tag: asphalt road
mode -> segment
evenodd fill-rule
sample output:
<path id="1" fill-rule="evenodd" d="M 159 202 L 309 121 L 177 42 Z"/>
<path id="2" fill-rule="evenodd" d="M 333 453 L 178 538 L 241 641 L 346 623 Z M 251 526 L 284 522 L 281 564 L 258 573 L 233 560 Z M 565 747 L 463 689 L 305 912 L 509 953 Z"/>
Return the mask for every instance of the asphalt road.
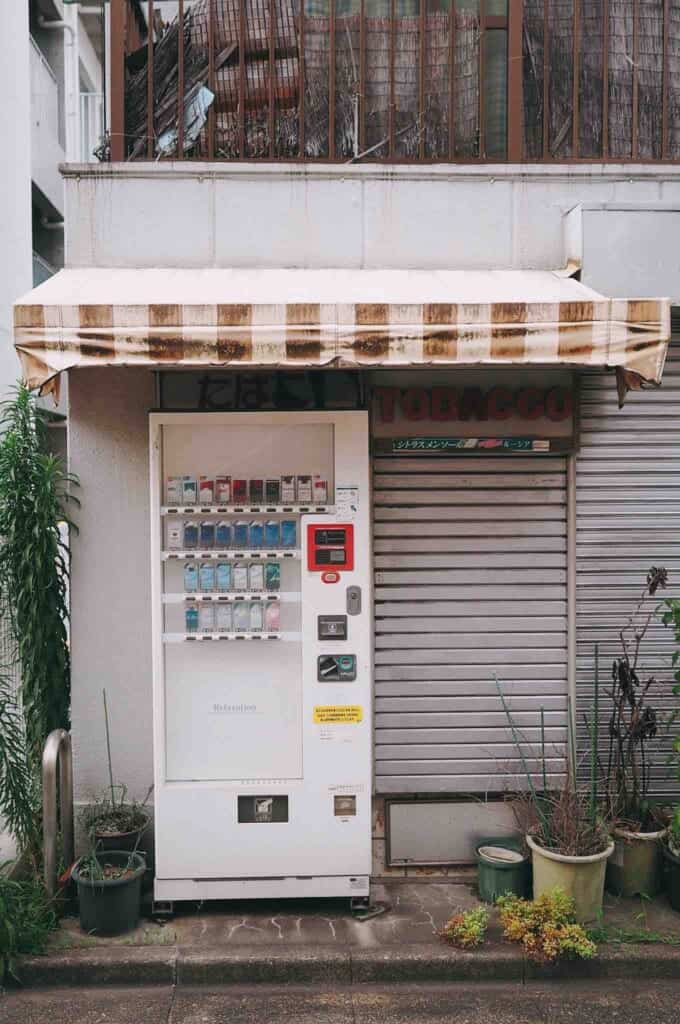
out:
<path id="1" fill-rule="evenodd" d="M 176 988 L 49 989 L 13 992 L 0 996 L 0 1024 L 287 1024 L 445 1024 L 590 1024 L 680 1024 L 680 981 L 648 982 L 641 978 L 628 982 L 578 982 L 482 985 L 394 985 L 390 987 L 363 985 L 350 988 L 249 986 L 216 990 Z"/>

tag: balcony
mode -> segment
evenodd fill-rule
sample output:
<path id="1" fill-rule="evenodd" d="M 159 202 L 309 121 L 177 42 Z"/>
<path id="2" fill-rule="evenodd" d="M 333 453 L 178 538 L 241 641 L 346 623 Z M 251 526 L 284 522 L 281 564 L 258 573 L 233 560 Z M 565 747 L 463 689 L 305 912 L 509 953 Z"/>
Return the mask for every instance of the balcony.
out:
<path id="1" fill-rule="evenodd" d="M 30 72 L 31 90 L 31 153 L 32 179 L 54 207 L 58 210 L 63 210 L 63 188 L 58 169 L 59 164 L 64 161 L 65 155 L 60 133 L 60 106 L 58 81 L 52 69 L 35 41 L 31 38 Z"/>
<path id="2" fill-rule="evenodd" d="M 113 160 L 169 159 L 370 162 L 676 162 L 680 157 L 680 5 L 674 0 L 172 0 L 112 0 L 112 82 L 111 153 Z"/>

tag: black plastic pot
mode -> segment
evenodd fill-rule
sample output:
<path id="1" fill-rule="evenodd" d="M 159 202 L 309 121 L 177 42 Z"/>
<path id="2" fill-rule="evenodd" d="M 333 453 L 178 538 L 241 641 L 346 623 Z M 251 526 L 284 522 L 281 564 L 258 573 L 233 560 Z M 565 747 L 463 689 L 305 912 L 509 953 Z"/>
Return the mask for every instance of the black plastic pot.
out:
<path id="1" fill-rule="evenodd" d="M 662 845 L 662 850 L 664 861 L 665 889 L 670 903 L 674 910 L 680 911 L 680 857 L 676 856 L 668 847 L 665 841 Z"/>
<path id="2" fill-rule="evenodd" d="M 100 865 L 111 864 L 122 868 L 129 864 L 130 872 L 126 877 L 114 879 L 91 879 L 80 874 L 80 860 L 73 869 L 72 876 L 78 891 L 80 924 L 84 932 L 100 935 L 117 935 L 132 929 L 138 924 L 140 911 L 142 878 L 146 869 L 146 863 L 142 854 L 125 851 L 110 851 L 96 854 Z"/>
<path id="3" fill-rule="evenodd" d="M 96 829 L 94 834 L 95 838 L 97 851 L 130 851 L 135 850 L 139 844 L 140 835 L 145 831 L 148 826 L 148 822 L 140 828 L 127 832 L 101 832 Z"/>

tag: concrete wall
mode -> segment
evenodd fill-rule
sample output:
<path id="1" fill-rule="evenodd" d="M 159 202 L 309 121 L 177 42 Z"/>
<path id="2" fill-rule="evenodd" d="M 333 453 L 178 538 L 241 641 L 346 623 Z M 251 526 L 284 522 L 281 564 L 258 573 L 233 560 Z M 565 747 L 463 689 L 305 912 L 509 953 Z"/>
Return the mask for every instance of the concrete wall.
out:
<path id="1" fill-rule="evenodd" d="M 565 214 L 579 203 L 643 203 L 680 201 L 680 169 L 644 166 L 466 167 L 434 166 L 211 164 L 142 163 L 118 165 L 71 165 L 65 170 L 68 231 L 66 261 L 70 266 L 295 266 L 555 269 L 566 263 Z"/>
<path id="2" fill-rule="evenodd" d="M 3 6 L 2 33 L 0 37 L 0 132 L 4 157 L 0 165 L 0 396 L 19 377 L 20 367 L 12 346 L 12 303 L 17 296 L 29 290 L 32 282 L 31 219 L 31 137 L 30 114 L 30 59 L 27 4 L 12 3 Z"/>
<path id="3" fill-rule="evenodd" d="M 83 801 L 106 784 L 107 774 L 102 689 L 106 687 L 110 719 L 114 779 L 127 785 L 132 796 L 143 798 L 152 780 L 152 699 L 151 680 L 148 464 L 148 411 L 153 403 L 153 375 L 145 370 L 107 369 L 73 371 L 69 376 L 70 404 L 69 450 L 70 468 L 79 476 L 81 508 L 76 515 L 80 532 L 72 539 L 72 712 L 76 801 Z"/>

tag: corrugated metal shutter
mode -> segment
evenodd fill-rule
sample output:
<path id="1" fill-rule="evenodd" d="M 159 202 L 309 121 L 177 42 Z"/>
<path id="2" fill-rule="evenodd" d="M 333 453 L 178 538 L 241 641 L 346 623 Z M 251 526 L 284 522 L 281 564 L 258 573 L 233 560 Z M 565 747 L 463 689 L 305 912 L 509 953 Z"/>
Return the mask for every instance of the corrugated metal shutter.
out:
<path id="1" fill-rule="evenodd" d="M 434 460 L 374 458 L 375 663 L 376 790 L 381 793 L 502 792 L 518 769 L 516 755 L 493 681 L 496 672 L 528 742 L 539 741 L 540 706 L 544 706 L 549 755 L 560 754 L 566 720 L 567 664 L 567 524 L 566 461 L 564 457 L 461 457 Z"/>
<path id="2" fill-rule="evenodd" d="M 582 743 L 586 747 L 584 715 L 592 713 L 594 642 L 600 641 L 600 679 L 603 689 L 609 682 L 612 659 L 621 653 L 618 634 L 642 591 L 647 571 L 652 565 L 665 566 L 669 572 L 669 589 L 659 597 L 680 596 L 680 342 L 676 340 L 671 346 L 661 389 L 628 394 L 623 410 L 618 410 L 616 388 L 610 375 L 593 374 L 582 378 L 581 445 L 576 466 L 577 530 L 577 680 L 578 725 Z M 667 710 L 679 703 L 671 694 L 670 657 L 674 649 L 671 631 L 656 622 L 649 630 L 641 664 L 644 672 L 667 680 L 653 706 Z M 679 793 L 674 770 L 665 764 L 674 729 L 657 750 L 653 782 L 654 795 Z M 599 723 L 602 742 L 606 743 L 607 699 L 603 693 Z"/>

